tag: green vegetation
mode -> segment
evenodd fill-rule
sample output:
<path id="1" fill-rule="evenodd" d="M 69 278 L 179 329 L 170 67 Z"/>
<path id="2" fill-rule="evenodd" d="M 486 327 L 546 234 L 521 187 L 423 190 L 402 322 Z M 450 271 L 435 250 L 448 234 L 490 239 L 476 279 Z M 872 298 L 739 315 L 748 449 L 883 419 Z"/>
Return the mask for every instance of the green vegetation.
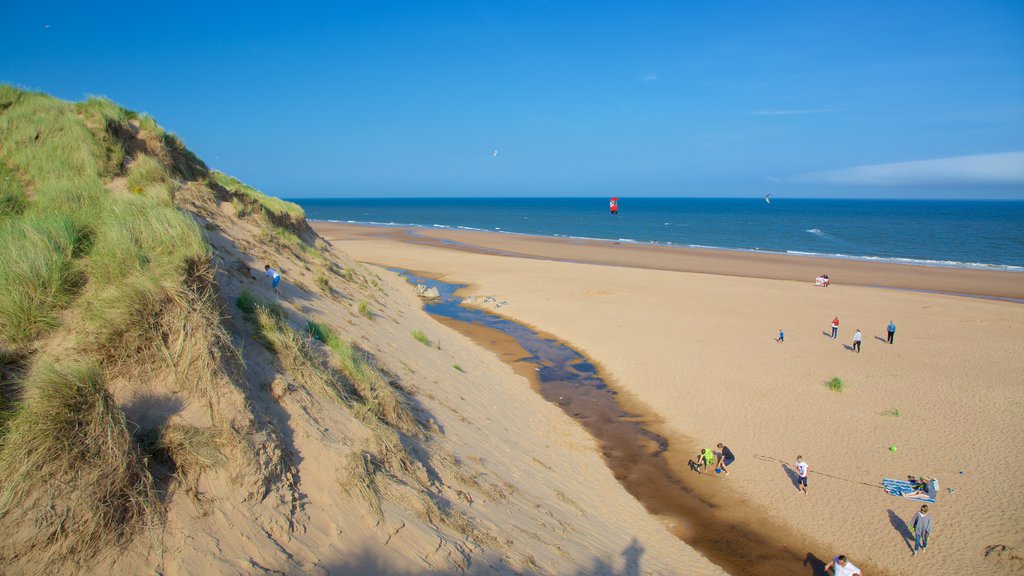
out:
<path id="1" fill-rule="evenodd" d="M 411 331 L 413 338 L 427 346 L 433 346 L 433 342 L 427 337 L 425 333 L 418 329 Z"/>
<path id="2" fill-rule="evenodd" d="M 827 381 L 827 385 L 830 390 L 837 392 L 842 392 L 845 387 L 843 380 L 838 377 L 833 377 Z"/>
<path id="3" fill-rule="evenodd" d="M 295 331 L 288 323 L 285 315 L 279 306 L 258 300 L 248 290 L 243 290 L 236 302 L 256 331 L 255 338 L 277 357 L 283 368 L 294 380 L 310 389 L 318 389 L 340 401 L 344 402 L 349 399 L 349 394 L 324 365 L 324 359 L 306 336 Z"/>
<path id="4" fill-rule="evenodd" d="M 880 415 L 885 416 L 899 417 L 902 414 L 898 408 L 893 407 L 880 413 Z"/>
<path id="5" fill-rule="evenodd" d="M 13 556 L 37 558 L 43 564 L 83 563 L 109 545 L 122 544 L 159 516 L 146 446 L 130 432 L 123 413 L 106 390 L 108 381 L 167 377 L 182 390 L 208 396 L 216 382 L 224 379 L 221 351 L 231 348 L 221 326 L 208 246 L 198 225 L 172 204 L 178 180 L 205 168 L 176 138 L 160 129 L 151 118 L 136 115 L 101 97 L 74 104 L 0 84 L 0 268 L 0 353 L 5 364 L 2 386 L 3 425 L 0 429 L 0 532 L 21 534 L 18 544 L 0 550 L 0 566 Z M 190 440 L 178 447 L 176 461 L 188 462 L 199 443 Z M 197 471 L 220 461 L 206 455 L 185 466 Z M 129 191 L 107 185 L 123 177 Z"/>
<path id="6" fill-rule="evenodd" d="M 0 513 L 8 527 L 35 527 L 38 541 L 46 542 L 49 548 L 48 560 L 85 560 L 102 547 L 124 544 L 139 529 L 153 522 L 158 515 L 150 476 L 143 457 L 129 433 L 124 415 L 106 391 L 102 371 L 97 363 L 78 357 L 64 357 L 41 362 L 27 377 L 23 385 L 32 391 L 31 400 L 24 402 L 6 428 L 5 440 L 0 448 Z"/>
<path id="7" fill-rule="evenodd" d="M 16 174 L 5 166 L 0 163 L 0 222 L 4 218 L 10 216 L 16 216 L 21 214 L 27 206 L 27 198 L 24 190 Z"/>
<path id="8" fill-rule="evenodd" d="M 459 364 L 455 364 L 454 363 L 453 368 L 460 372 L 465 372 L 465 371 Z"/>
<path id="9" fill-rule="evenodd" d="M 405 401 L 390 383 L 388 377 L 372 363 L 368 356 L 351 343 L 342 340 L 325 323 L 308 320 L 307 325 L 310 334 L 317 340 L 325 344 L 332 352 L 332 356 L 337 366 L 353 386 L 360 399 L 360 404 L 366 413 L 406 434 L 415 433 L 418 427 L 407 406 Z"/>
<path id="10" fill-rule="evenodd" d="M 316 274 L 315 279 L 317 285 L 324 294 L 328 296 L 333 296 L 333 290 L 331 286 L 330 281 L 326 274 L 322 271 L 318 270 Z"/>
<path id="11" fill-rule="evenodd" d="M 211 180 L 236 196 L 263 210 L 275 221 L 284 220 L 291 220 L 295 222 L 304 221 L 305 215 L 301 207 L 296 204 L 273 197 L 267 195 L 245 184 L 233 177 L 215 170 L 210 172 Z"/>
<path id="12" fill-rule="evenodd" d="M 358 309 L 359 313 L 366 318 L 372 320 L 374 319 L 374 314 L 370 307 L 369 303 L 364 300 L 359 302 Z"/>

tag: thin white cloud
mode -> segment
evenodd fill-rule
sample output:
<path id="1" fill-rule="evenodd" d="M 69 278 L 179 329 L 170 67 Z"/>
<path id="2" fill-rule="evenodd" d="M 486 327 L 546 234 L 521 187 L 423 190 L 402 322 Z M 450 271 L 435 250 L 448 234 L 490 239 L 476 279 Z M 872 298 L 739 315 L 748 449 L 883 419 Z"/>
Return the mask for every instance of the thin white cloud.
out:
<path id="1" fill-rule="evenodd" d="M 859 166 L 842 169 L 801 174 L 787 179 L 788 182 L 817 184 L 876 186 L 938 186 L 961 185 L 1024 185 L 1024 151 L 966 156 L 918 161 Z"/>
<path id="2" fill-rule="evenodd" d="M 648 73 L 642 78 L 643 82 L 650 82 L 657 81 L 659 78 L 657 73 Z"/>
<path id="3" fill-rule="evenodd" d="M 818 108 L 814 109 L 787 109 L 763 110 L 748 112 L 747 115 L 756 116 L 787 116 L 798 115 L 819 114 L 833 112 L 841 110 L 837 108 Z"/>

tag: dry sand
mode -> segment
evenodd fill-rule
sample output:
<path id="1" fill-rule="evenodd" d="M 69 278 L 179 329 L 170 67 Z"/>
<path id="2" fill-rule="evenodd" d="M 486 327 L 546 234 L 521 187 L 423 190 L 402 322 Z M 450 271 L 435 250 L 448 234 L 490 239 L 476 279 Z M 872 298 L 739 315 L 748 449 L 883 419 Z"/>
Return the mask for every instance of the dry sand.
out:
<path id="1" fill-rule="evenodd" d="M 987 546 L 1024 547 L 1024 510 L 1017 482 L 1024 471 L 1024 381 L 1020 351 L 1024 342 L 1024 306 L 1017 303 L 867 286 L 876 285 L 1021 298 L 1024 275 L 712 251 L 632 250 L 627 267 L 620 266 L 623 247 L 505 235 L 429 231 L 414 237 L 399 231 L 317 223 L 318 232 L 357 260 L 433 273 L 453 282 L 470 284 L 464 295 L 489 296 L 508 303 L 495 311 L 558 336 L 600 363 L 617 387 L 631 393 L 664 421 L 664 428 L 674 438 L 680 470 L 695 448 L 725 442 L 738 456 L 730 478 L 693 476 L 696 485 L 716 502 L 741 511 L 752 525 L 777 521 L 817 546 L 806 551 L 825 561 L 843 551 L 858 565 L 894 574 L 1012 573 L 1004 564 L 985 557 Z M 908 474 L 937 476 L 943 488 L 933 509 L 935 529 L 928 553 L 912 559 L 906 524 L 920 504 L 887 495 L 877 485 L 883 477 L 903 478 Z M 809 495 L 798 494 L 791 479 L 794 459 L 800 453 L 811 466 Z M 421 239 L 424 234 L 486 248 L 476 252 Z M 856 354 L 848 348 L 855 328 L 864 331 L 863 353 Z M 816 288 L 810 279 L 825 271 L 836 281 L 830 288 Z M 847 383 L 843 393 L 830 392 L 824 382 L 835 375 Z M 898 325 L 894 346 L 884 343 L 888 321 Z M 841 319 L 838 341 L 827 336 L 833 315 Z M 785 344 L 774 341 L 780 327 L 786 331 Z M 898 408 L 900 416 L 882 414 Z M 514 251 L 531 257 L 505 256 Z"/>
<path id="2" fill-rule="evenodd" d="M 114 395 L 134 420 L 146 414 L 245 431 L 246 437 L 227 441 L 230 463 L 204 472 L 192 488 L 171 482 L 163 520 L 128 550 L 111 549 L 89 566 L 68 573 L 141 574 L 383 574 L 523 574 L 556 575 L 674 574 L 721 575 L 723 571 L 672 535 L 617 483 L 588 434 L 526 386 L 524 378 L 475 342 L 426 315 L 412 288 L 398 275 L 358 264 L 341 251 L 325 249 L 322 262 L 282 246 L 267 247 L 257 220 L 239 220 L 227 202 L 218 207 L 204 200 L 193 207 L 209 235 L 218 269 L 218 285 L 225 304 L 225 321 L 244 362 L 244 377 L 212 392 L 208 406 L 200 406 L 169 381 L 144 391 L 124 390 Z M 404 391 L 425 433 L 404 437 L 403 448 L 357 408 L 307 384 L 263 346 L 234 303 L 243 288 L 280 305 L 293 328 L 304 333 L 307 319 L 317 319 L 363 350 Z M 352 468 L 353 461 L 379 470 L 372 483 L 380 495 L 380 510 L 375 510 Z M 250 276 L 268 262 L 283 273 L 280 297 Z M 410 460 L 400 468 L 380 464 L 389 454 L 408 453 Z M 318 286 L 325 260 L 331 263 L 329 296 Z M 30 565 L 0 567 L 5 574 L 39 573 Z M 426 347 L 410 335 L 415 329 L 425 332 L 435 345 Z M 358 311 L 360 303 L 369 305 L 371 319 Z"/>

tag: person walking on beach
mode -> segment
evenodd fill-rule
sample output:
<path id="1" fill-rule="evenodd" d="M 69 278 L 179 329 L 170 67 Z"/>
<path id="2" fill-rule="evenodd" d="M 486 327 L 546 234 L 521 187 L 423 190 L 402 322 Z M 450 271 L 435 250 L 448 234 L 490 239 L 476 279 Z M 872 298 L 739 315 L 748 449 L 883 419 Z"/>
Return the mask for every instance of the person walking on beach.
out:
<path id="1" fill-rule="evenodd" d="M 862 333 L 858 327 L 855 332 L 853 339 L 853 350 L 858 353 L 860 353 L 862 337 Z"/>
<path id="2" fill-rule="evenodd" d="M 779 334 L 777 340 L 777 342 L 782 343 L 784 343 L 784 332 L 780 327 L 779 332 Z"/>
<path id="3" fill-rule="evenodd" d="M 831 336 L 833 340 L 837 338 L 838 329 L 839 325 L 839 321 L 838 317 L 834 317 L 831 326 L 832 332 Z"/>
<path id="4" fill-rule="evenodd" d="M 265 278 L 269 279 L 276 294 L 280 295 L 281 293 L 277 286 L 278 286 L 281 277 L 279 273 L 268 265 L 265 265 L 265 272 L 264 276 L 260 280 Z"/>
<path id="5" fill-rule="evenodd" d="M 932 519 L 928 513 L 929 508 L 928 505 L 922 505 L 919 512 L 915 516 L 912 525 L 915 535 L 915 544 L 913 554 L 916 557 L 919 551 L 923 552 L 927 547 L 928 540 L 932 527 Z"/>
<path id="6" fill-rule="evenodd" d="M 716 463 L 716 470 L 721 470 L 728 478 L 729 474 L 727 467 L 735 461 L 735 457 L 732 451 L 728 447 L 723 445 L 723 443 L 718 443 L 717 447 L 719 450 L 718 459 Z"/>
<path id="7" fill-rule="evenodd" d="M 862 576 L 861 571 L 847 559 L 845 555 L 841 554 L 833 559 L 825 568 L 827 574 L 831 569 L 833 576 Z"/>
<path id="8" fill-rule="evenodd" d="M 807 476 L 808 472 L 808 465 L 802 458 L 802 456 L 798 455 L 796 461 L 796 465 L 798 476 L 797 483 L 797 487 L 805 496 L 807 493 L 808 480 Z"/>
<path id="9" fill-rule="evenodd" d="M 887 328 L 887 340 L 889 344 L 893 344 L 894 336 L 896 329 L 896 325 L 891 320 Z"/>

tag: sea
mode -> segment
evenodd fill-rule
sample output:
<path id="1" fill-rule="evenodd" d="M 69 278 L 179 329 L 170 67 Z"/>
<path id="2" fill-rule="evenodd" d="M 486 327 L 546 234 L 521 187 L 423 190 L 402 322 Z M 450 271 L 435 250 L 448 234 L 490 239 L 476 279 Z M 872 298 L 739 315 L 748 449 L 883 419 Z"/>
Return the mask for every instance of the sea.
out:
<path id="1" fill-rule="evenodd" d="M 568 238 L 609 240 L 624 243 L 653 244 L 893 262 L 912 265 L 994 269 L 1024 273 L 1024 201 L 965 201 L 817 199 L 755 198 L 619 198 L 619 214 L 610 215 L 608 198 L 454 198 L 290 199 L 303 207 L 310 220 L 383 226 L 472 230 Z"/>

